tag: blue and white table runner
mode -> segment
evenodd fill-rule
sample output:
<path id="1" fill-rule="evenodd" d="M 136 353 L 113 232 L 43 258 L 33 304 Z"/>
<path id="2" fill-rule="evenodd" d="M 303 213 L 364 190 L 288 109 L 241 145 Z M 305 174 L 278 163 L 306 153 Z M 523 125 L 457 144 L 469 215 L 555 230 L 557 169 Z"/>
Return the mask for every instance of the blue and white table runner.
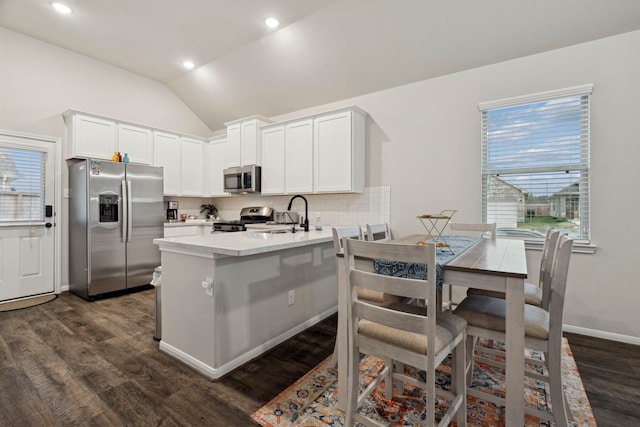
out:
<path id="1" fill-rule="evenodd" d="M 463 252 L 479 240 L 479 238 L 463 236 L 443 236 L 445 241 L 450 247 L 436 247 L 436 286 L 438 291 L 442 290 L 444 265 Z M 410 278 L 423 280 L 427 280 L 427 264 L 417 263 L 393 261 L 379 259 L 374 259 L 374 273 L 397 277 Z"/>

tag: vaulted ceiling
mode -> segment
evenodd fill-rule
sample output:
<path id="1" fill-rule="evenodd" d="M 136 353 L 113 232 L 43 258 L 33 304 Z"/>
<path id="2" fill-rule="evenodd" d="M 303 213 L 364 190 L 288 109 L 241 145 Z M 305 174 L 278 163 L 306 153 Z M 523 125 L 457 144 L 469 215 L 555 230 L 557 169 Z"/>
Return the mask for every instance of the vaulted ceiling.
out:
<path id="1" fill-rule="evenodd" d="M 46 0 L 0 0 L 0 26 L 10 29 L 165 83 L 213 130 L 222 129 L 224 122 L 255 114 L 273 116 L 434 77 L 640 29 L 640 0 L 539 0 L 526 2 L 509 0 L 468 0 L 450 1 L 424 0 L 183 0 L 112 0 L 106 1 L 62 0 L 74 10 L 70 15 L 58 15 Z M 272 31 L 262 23 L 267 16 L 277 16 L 282 25 Z M 181 67 L 181 61 L 188 58 L 195 62 L 197 68 L 187 71 Z"/>

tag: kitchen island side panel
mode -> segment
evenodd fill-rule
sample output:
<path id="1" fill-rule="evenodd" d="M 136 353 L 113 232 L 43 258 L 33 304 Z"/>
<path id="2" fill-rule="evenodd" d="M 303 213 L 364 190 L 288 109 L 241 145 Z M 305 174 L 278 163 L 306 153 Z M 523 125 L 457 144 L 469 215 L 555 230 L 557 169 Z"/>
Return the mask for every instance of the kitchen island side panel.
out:
<path id="1" fill-rule="evenodd" d="M 337 288 L 334 252 L 331 241 L 247 256 L 210 256 L 182 254 L 172 251 L 162 251 L 162 320 L 163 334 L 160 349 L 186 362 L 213 380 L 217 378 L 335 312 L 337 308 Z M 209 278 L 213 278 L 213 295 L 209 297 L 201 284 Z M 294 291 L 294 304 L 288 305 L 289 291 Z"/>

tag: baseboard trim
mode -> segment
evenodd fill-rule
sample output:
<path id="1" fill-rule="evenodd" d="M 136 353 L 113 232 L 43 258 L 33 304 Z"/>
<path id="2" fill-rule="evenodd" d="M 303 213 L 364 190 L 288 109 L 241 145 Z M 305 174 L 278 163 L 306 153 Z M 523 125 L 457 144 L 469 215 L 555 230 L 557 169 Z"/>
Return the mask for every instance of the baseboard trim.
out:
<path id="1" fill-rule="evenodd" d="M 216 368 L 211 366 L 176 348 L 162 339 L 159 344 L 159 349 L 165 353 L 186 364 L 211 380 L 217 380 L 237 368 L 249 361 L 263 354 L 267 351 L 290 338 L 330 316 L 337 312 L 337 306 L 333 306 L 332 308 L 300 324 L 278 336 L 255 348 Z"/>
<path id="2" fill-rule="evenodd" d="M 563 327 L 563 331 L 598 338 L 621 342 L 636 345 L 640 345 L 640 338 L 636 337 L 619 334 L 576 326 L 568 325 L 564 324 Z"/>

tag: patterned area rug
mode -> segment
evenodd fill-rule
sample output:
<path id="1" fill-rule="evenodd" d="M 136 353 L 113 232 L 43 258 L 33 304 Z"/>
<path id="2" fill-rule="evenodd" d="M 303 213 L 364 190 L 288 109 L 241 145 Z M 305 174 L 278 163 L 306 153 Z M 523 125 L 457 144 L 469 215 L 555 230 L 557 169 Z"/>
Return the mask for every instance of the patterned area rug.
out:
<path id="1" fill-rule="evenodd" d="M 320 427 L 333 426 L 343 426 L 344 419 L 341 412 L 336 408 L 337 394 L 337 370 L 328 368 L 329 357 L 252 415 L 253 419 L 265 427 L 288 426 Z M 419 390 L 407 387 L 402 395 L 396 395 L 395 390 L 393 400 L 385 399 L 379 391 L 374 392 L 360 410 L 391 426 L 411 426 L 424 424 L 424 399 Z M 566 394 L 573 418 L 570 422 L 570 426 L 597 426 L 567 341 L 563 341 L 563 375 Z M 489 402 L 469 396 L 467 402 L 467 421 L 469 427 L 504 426 L 504 408 Z M 491 394 L 504 396 L 504 370 L 476 362 L 472 386 Z M 547 396 L 549 391 L 548 384 L 527 377 L 525 397 L 527 405 L 543 410 L 548 410 Z M 361 360 L 360 369 L 365 378 L 361 385 L 367 384 L 379 372 L 381 361 L 373 357 L 366 356 Z M 436 386 L 446 389 L 450 386 L 450 366 L 444 362 L 437 370 Z M 525 421 L 525 427 L 554 425 L 527 414 Z M 446 409 L 443 401 L 439 401 L 436 411 L 436 418 Z M 536 358 L 541 356 L 531 351 L 529 357 Z M 424 372 L 413 372 L 412 376 L 424 375 Z M 532 365 L 526 369 L 534 369 Z"/>

